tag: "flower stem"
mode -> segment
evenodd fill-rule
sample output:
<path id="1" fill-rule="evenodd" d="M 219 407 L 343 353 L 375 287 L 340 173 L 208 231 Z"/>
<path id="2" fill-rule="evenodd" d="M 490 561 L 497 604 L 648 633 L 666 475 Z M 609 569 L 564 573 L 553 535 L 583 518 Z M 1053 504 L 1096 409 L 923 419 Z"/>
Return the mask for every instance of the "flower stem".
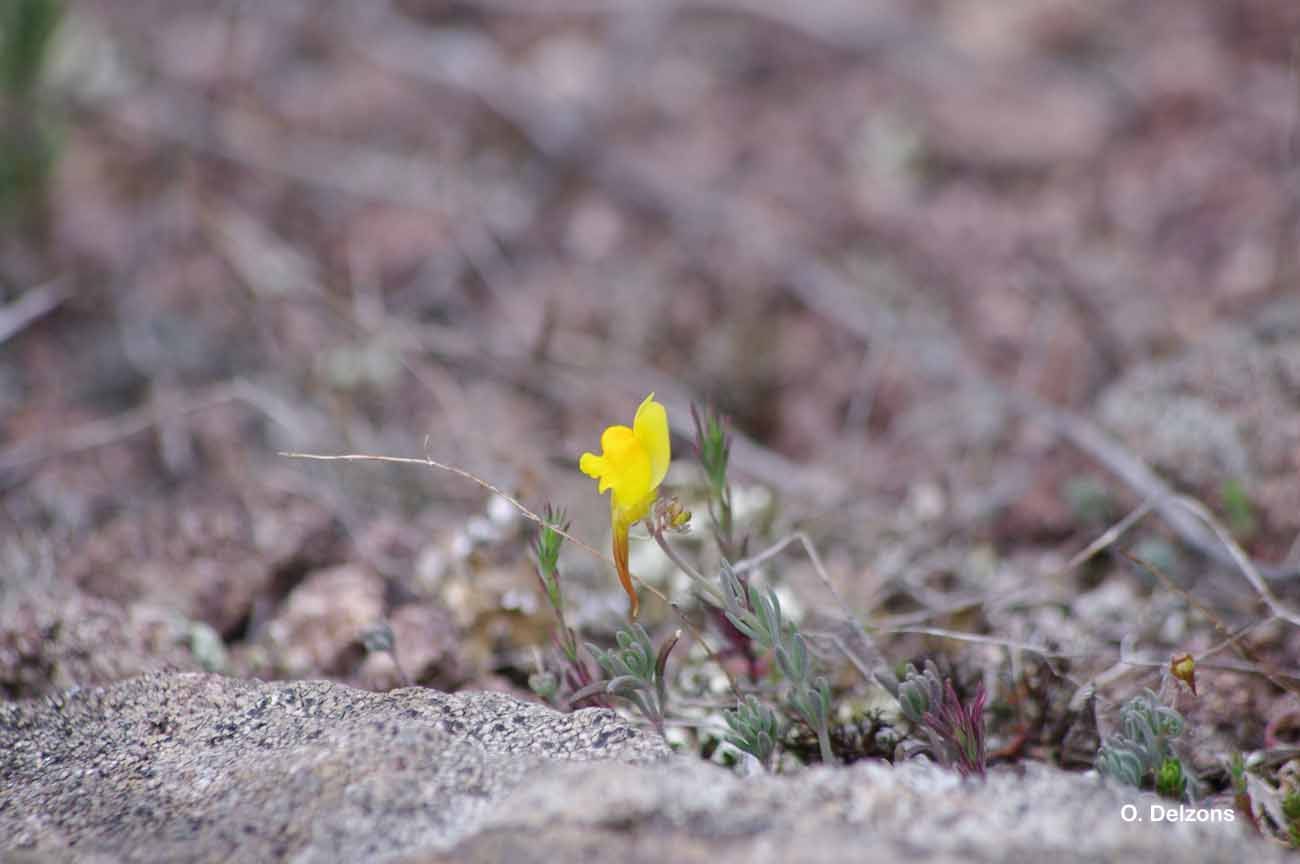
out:
<path id="1" fill-rule="evenodd" d="M 671 561 L 720 607 L 724 605 L 720 590 L 680 556 L 663 535 L 662 530 L 657 530 L 655 526 L 650 525 L 650 534 Z"/>
<path id="2" fill-rule="evenodd" d="M 816 731 L 819 744 L 820 754 L 822 763 L 826 765 L 835 765 L 836 761 L 831 748 L 829 732 L 825 724 L 820 724 Z"/>

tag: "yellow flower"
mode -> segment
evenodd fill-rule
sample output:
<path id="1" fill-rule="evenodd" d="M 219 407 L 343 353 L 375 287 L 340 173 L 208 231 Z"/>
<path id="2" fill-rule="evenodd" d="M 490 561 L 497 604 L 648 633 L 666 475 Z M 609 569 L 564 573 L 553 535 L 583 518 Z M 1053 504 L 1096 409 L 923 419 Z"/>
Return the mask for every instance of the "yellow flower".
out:
<path id="1" fill-rule="evenodd" d="M 588 452 L 581 455 L 580 468 L 585 474 L 597 480 L 599 494 L 611 491 L 611 516 L 613 528 L 613 554 L 620 581 L 630 600 L 630 617 L 637 617 L 639 603 L 628 566 L 628 532 L 631 526 L 647 515 L 667 471 L 671 456 L 666 409 L 651 394 L 639 406 L 631 428 L 621 425 L 607 427 L 601 437 L 601 456 Z"/>

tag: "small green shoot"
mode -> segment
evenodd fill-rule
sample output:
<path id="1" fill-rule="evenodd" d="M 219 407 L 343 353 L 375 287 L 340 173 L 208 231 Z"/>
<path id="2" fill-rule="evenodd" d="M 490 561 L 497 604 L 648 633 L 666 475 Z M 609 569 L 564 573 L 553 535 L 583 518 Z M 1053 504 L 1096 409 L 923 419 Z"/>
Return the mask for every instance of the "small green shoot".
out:
<path id="1" fill-rule="evenodd" d="M 1244 484 L 1241 480 L 1235 478 L 1224 481 L 1219 492 L 1226 523 L 1234 537 L 1242 543 L 1254 538 L 1259 528 L 1254 506 Z"/>
<path id="2" fill-rule="evenodd" d="M 1285 794 L 1282 798 L 1281 805 L 1282 814 L 1286 821 L 1286 829 L 1289 842 L 1292 848 L 1300 848 L 1300 790 L 1293 789 Z"/>
<path id="3" fill-rule="evenodd" d="M 563 617 L 563 599 L 558 577 L 558 559 L 564 538 L 560 532 L 568 532 L 571 523 L 565 518 L 564 511 L 547 505 L 534 547 L 538 575 L 551 606 Z"/>
<path id="4" fill-rule="evenodd" d="M 1117 734 L 1105 740 L 1097 755 L 1096 766 L 1100 773 L 1137 788 L 1153 788 L 1163 796 L 1180 800 L 1192 796 L 1194 782 L 1174 752 L 1172 744 L 1184 731 L 1185 721 L 1177 711 L 1161 703 L 1154 692 L 1146 690 L 1127 701 L 1121 709 L 1121 729 Z"/>
<path id="5" fill-rule="evenodd" d="M 765 769 L 769 769 L 780 733 L 779 722 L 775 712 L 751 694 L 734 709 L 725 711 L 723 717 L 731 732 L 725 736 L 726 741 L 738 749 L 755 757 Z"/>
<path id="6" fill-rule="evenodd" d="M 722 579 L 726 617 L 735 628 L 765 651 L 771 651 L 788 684 L 786 698 L 787 706 L 817 734 L 822 761 L 831 765 L 835 760 L 830 744 L 829 723 L 831 699 L 828 680 L 823 676 L 813 677 L 806 641 L 794 624 L 783 620 L 778 596 L 773 589 L 762 591 L 753 584 L 743 585 L 735 572 L 724 561 Z"/>
<path id="7" fill-rule="evenodd" d="M 726 422 L 718 413 L 711 409 L 706 409 L 703 413 L 692 403 L 691 414 L 695 429 L 695 448 L 706 477 L 708 488 L 708 509 L 715 538 L 723 557 L 730 561 L 738 560 L 744 554 L 734 539 L 734 523 L 730 488 L 727 477 L 731 441 Z"/>
<path id="8" fill-rule="evenodd" d="M 1247 782 L 1245 758 L 1241 752 L 1235 752 L 1228 765 L 1235 810 L 1251 823 L 1257 832 L 1261 831 L 1259 823 L 1254 813 L 1254 809 Z"/>
<path id="9" fill-rule="evenodd" d="M 1177 758 L 1171 757 L 1165 759 L 1155 774 L 1155 790 L 1161 796 L 1173 800 L 1182 800 L 1186 791 L 1186 779 L 1183 773 L 1182 764 Z"/>
<path id="10" fill-rule="evenodd" d="M 587 663 L 580 655 L 577 634 L 567 623 L 563 593 L 558 566 L 560 552 L 570 525 L 563 510 L 547 505 L 543 513 L 533 550 L 538 578 L 548 603 L 557 619 L 557 628 L 553 639 L 564 659 L 562 676 L 557 676 L 543 668 L 529 677 L 529 685 L 537 695 L 549 702 L 558 698 L 561 680 L 570 692 L 575 694 L 587 692 L 596 681 Z M 584 701 L 589 705 L 607 707 L 609 703 L 597 692 L 591 692 L 584 697 L 573 696 L 568 700 L 571 705 Z"/>
<path id="11" fill-rule="evenodd" d="M 915 727 L 923 731 L 927 738 L 931 754 L 943 765 L 954 768 L 963 776 L 985 776 L 987 756 L 983 711 L 986 700 L 986 692 L 981 681 L 972 699 L 966 705 L 961 702 L 951 681 L 943 677 L 934 663 L 927 660 L 923 673 L 908 663 L 901 682 L 891 674 L 879 674 L 876 679 L 899 701 L 904 717 Z"/>
<path id="12" fill-rule="evenodd" d="M 604 650 L 588 642 L 587 649 L 605 674 L 607 680 L 593 684 L 589 689 L 600 689 L 605 693 L 631 702 L 662 736 L 668 701 L 666 674 L 667 659 L 680 638 L 680 629 L 665 640 L 656 651 L 646 629 L 638 623 L 616 632 L 617 649 Z"/>

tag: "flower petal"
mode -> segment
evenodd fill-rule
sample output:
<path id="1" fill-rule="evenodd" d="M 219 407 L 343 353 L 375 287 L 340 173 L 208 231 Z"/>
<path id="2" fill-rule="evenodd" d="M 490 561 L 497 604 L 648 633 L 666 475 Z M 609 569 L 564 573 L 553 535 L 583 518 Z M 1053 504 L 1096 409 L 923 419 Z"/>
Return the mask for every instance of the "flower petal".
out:
<path id="1" fill-rule="evenodd" d="M 654 486 L 651 482 L 652 468 L 649 455 L 631 428 L 619 425 L 607 428 L 602 435 L 601 441 L 603 453 L 599 460 L 599 492 L 613 489 L 613 507 L 633 522 L 642 518 L 654 496 Z M 598 467 L 588 459 L 588 467 Z"/>
<path id="2" fill-rule="evenodd" d="M 635 444 L 635 435 L 632 429 L 623 425 L 615 425 L 606 428 L 601 437 L 601 444 L 604 457 L 617 461 L 622 453 Z"/>
<path id="3" fill-rule="evenodd" d="M 651 471 L 650 484 L 652 488 L 657 488 L 663 481 L 671 460 L 671 451 L 669 429 L 665 407 L 654 400 L 652 392 L 641 404 L 636 413 L 633 425 L 634 434 L 649 457 Z"/>
<path id="4" fill-rule="evenodd" d="M 605 470 L 605 459 L 590 452 L 586 452 L 581 455 L 579 467 L 581 471 L 588 476 L 594 479 L 599 479 Z"/>

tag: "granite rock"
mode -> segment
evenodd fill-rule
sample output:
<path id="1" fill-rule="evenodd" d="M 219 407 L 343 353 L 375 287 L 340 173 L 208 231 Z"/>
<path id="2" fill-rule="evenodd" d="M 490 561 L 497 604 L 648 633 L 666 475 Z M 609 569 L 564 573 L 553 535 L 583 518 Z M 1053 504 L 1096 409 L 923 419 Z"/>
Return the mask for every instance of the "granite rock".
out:
<path id="1" fill-rule="evenodd" d="M 912 860 L 934 862 L 1175 860 L 1189 862 L 1282 861 L 1283 851 L 1258 838 L 1218 803 L 1205 808 L 1220 822 L 1154 821 L 1152 796 L 1039 764 L 995 770 L 983 783 L 917 761 L 895 767 L 880 762 L 743 778 L 712 764 L 672 755 L 661 739 L 633 728 L 608 710 L 585 710 L 566 715 L 497 692 L 450 694 L 415 688 L 379 694 L 324 682 L 267 683 L 199 674 L 153 674 L 101 688 L 66 691 L 46 699 L 0 705 L 0 859 L 27 861 L 513 861 L 616 860 L 622 862 L 699 862 Z"/>
<path id="2" fill-rule="evenodd" d="M 93 853 L 118 861 L 375 861 L 419 850 L 443 850 L 468 835 L 529 772 L 541 764 L 570 760 L 653 761 L 670 753 L 661 739 L 641 733 L 606 710 L 590 709 L 567 715 L 499 693 L 448 694 L 415 688 L 378 694 L 324 682 L 266 683 L 199 674 L 152 674 L 103 688 L 72 690 L 41 700 L 0 706 L 0 852 L 82 857 Z"/>
<path id="3" fill-rule="evenodd" d="M 1058 862 L 1163 861 L 1195 862 L 1282 861 L 1283 851 L 1252 835 L 1239 816 L 1228 822 L 1154 822 L 1151 807 L 1177 809 L 1172 803 L 1086 775 L 1067 773 L 1039 763 L 993 771 L 986 781 L 967 780 L 931 764 L 908 762 L 896 768 L 882 762 L 862 762 L 846 768 L 815 768 L 794 776 L 738 777 L 709 764 L 683 761 L 657 766 L 605 765 L 594 771 L 552 765 L 517 788 L 474 833 L 449 852 L 408 859 L 423 864 L 446 862 L 609 860 L 627 864 L 721 864 L 763 862 L 903 861 L 951 864 Z M 1228 810 L 1218 805 L 1205 808 L 1212 818 L 1227 819 Z"/>

